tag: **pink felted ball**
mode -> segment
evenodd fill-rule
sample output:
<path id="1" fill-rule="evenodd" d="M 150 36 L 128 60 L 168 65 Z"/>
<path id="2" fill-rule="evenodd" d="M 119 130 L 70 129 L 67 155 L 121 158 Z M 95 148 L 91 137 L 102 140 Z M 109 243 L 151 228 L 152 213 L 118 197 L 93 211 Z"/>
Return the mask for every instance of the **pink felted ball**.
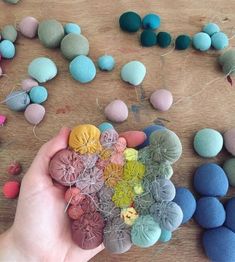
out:
<path id="1" fill-rule="evenodd" d="M 171 92 L 165 89 L 160 89 L 151 94 L 150 101 L 153 107 L 158 110 L 161 111 L 165 111 L 169 110 L 173 102 L 173 97 Z"/>
<path id="2" fill-rule="evenodd" d="M 225 147 L 229 153 L 231 153 L 234 157 L 235 155 L 235 128 L 233 128 L 229 130 L 224 133 L 224 141 Z"/>
<path id="3" fill-rule="evenodd" d="M 38 82 L 30 78 L 22 80 L 21 86 L 24 91 L 29 92 L 33 87 L 38 86 Z"/>
<path id="4" fill-rule="evenodd" d="M 39 124 L 43 119 L 45 115 L 45 109 L 42 105 L 36 104 L 31 104 L 29 105 L 28 105 L 24 113 L 24 115 L 26 119 L 30 124 L 35 125 Z"/>
<path id="5" fill-rule="evenodd" d="M 36 36 L 39 23 L 38 20 L 33 17 L 28 16 L 28 17 L 23 18 L 19 24 L 19 29 L 22 35 L 23 35 L 28 38 L 34 38 Z"/>
<path id="6" fill-rule="evenodd" d="M 16 181 L 9 181 L 5 183 L 3 187 L 3 193 L 5 197 L 6 198 L 10 199 L 14 199 L 18 196 L 20 189 L 20 182 Z"/>
<path id="7" fill-rule="evenodd" d="M 7 168 L 7 173 L 10 175 L 19 175 L 22 171 L 22 167 L 20 163 L 15 161 L 16 162 L 11 163 Z"/>
<path id="8" fill-rule="evenodd" d="M 128 117 L 128 109 L 126 104 L 121 100 L 115 100 L 111 102 L 111 103 L 106 106 L 104 113 L 108 120 L 119 123 L 125 121 Z"/>

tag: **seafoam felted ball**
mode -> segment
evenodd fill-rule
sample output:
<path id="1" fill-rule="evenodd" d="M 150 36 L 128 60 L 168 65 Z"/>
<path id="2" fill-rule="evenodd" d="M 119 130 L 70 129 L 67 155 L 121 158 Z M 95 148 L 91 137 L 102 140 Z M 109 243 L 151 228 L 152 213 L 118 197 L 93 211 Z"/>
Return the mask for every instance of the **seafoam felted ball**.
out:
<path id="1" fill-rule="evenodd" d="M 209 128 L 205 128 L 200 130 L 196 133 L 196 134 L 194 138 L 194 148 L 197 153 L 202 157 L 209 158 L 217 156 L 220 151 L 222 150 L 223 144 L 223 138 L 221 134 L 217 131 L 213 129 Z"/>
<path id="2" fill-rule="evenodd" d="M 122 14 L 119 19 L 119 23 L 120 27 L 123 31 L 132 32 L 136 32 L 140 29 L 141 25 L 141 17 L 136 13 L 132 11 L 129 11 Z"/>
<path id="3" fill-rule="evenodd" d="M 29 78 L 22 80 L 21 84 L 22 90 L 27 91 L 27 92 L 31 90 L 32 88 L 33 87 L 38 86 L 38 82 L 30 78 Z"/>
<path id="4" fill-rule="evenodd" d="M 161 230 L 161 235 L 159 239 L 159 241 L 165 243 L 171 240 L 172 236 L 172 232 L 164 229 Z"/>
<path id="5" fill-rule="evenodd" d="M 28 105 L 24 113 L 24 115 L 27 121 L 31 124 L 36 125 L 40 123 L 43 119 L 45 115 L 45 109 L 42 105 L 36 104 L 31 104 L 29 105 Z"/>
<path id="6" fill-rule="evenodd" d="M 14 44 L 10 41 L 8 40 L 4 40 L 0 42 L 0 53 L 3 58 L 7 59 L 11 59 L 15 56 L 15 52 L 16 52 Z"/>
<path id="7" fill-rule="evenodd" d="M 42 86 L 36 86 L 32 88 L 29 93 L 30 99 L 32 103 L 40 104 L 46 101 L 48 96 L 48 93 L 46 88 Z"/>
<path id="8" fill-rule="evenodd" d="M 210 23 L 206 24 L 203 28 L 203 32 L 207 33 L 210 37 L 211 36 L 216 33 L 220 32 L 220 29 L 218 25 L 214 23 Z"/>
<path id="9" fill-rule="evenodd" d="M 100 70 L 105 71 L 112 71 L 114 68 L 116 63 L 114 58 L 112 57 L 114 56 L 108 55 L 103 55 L 98 58 L 98 68 L 99 66 Z"/>
<path id="10" fill-rule="evenodd" d="M 128 108 L 126 104 L 121 100 L 114 100 L 105 107 L 104 113 L 107 119 L 111 121 L 119 123 L 125 121 L 128 117 Z"/>
<path id="11" fill-rule="evenodd" d="M 177 187 L 176 190 L 176 194 L 174 200 L 173 198 L 173 202 L 177 203 L 180 207 L 181 208 L 183 213 L 183 217 L 182 224 L 183 224 L 189 221 L 192 217 L 196 209 L 196 201 L 193 195 L 189 190 L 189 189 L 182 187 Z"/>
<path id="12" fill-rule="evenodd" d="M 151 192 L 153 196 L 156 201 L 170 201 L 174 199 L 176 193 L 174 184 L 169 180 L 167 179 L 159 178 L 161 179 L 156 179 L 156 180 L 152 182 L 151 188 Z"/>
<path id="13" fill-rule="evenodd" d="M 213 34 L 211 37 L 212 45 L 215 49 L 220 50 L 227 48 L 229 45 L 229 41 L 228 37 L 225 33 L 221 32 L 220 32 Z"/>
<path id="14" fill-rule="evenodd" d="M 191 44 L 191 40 L 190 36 L 186 35 L 181 35 L 177 36 L 177 37 L 175 41 L 175 46 L 176 50 L 184 50 L 188 48 L 189 48 L 190 44 Z"/>
<path id="15" fill-rule="evenodd" d="M 104 123 L 101 123 L 98 127 L 101 133 L 109 129 L 113 129 L 114 128 L 112 124 L 107 122 L 102 122 Z"/>
<path id="16" fill-rule="evenodd" d="M 96 74 L 96 69 L 94 64 L 92 60 L 88 57 L 84 55 L 80 55 L 76 57 L 70 62 L 69 69 L 72 76 L 75 80 L 80 82 L 81 83 L 86 83 L 90 82 L 95 78 Z"/>
<path id="17" fill-rule="evenodd" d="M 28 75 L 35 79 L 40 83 L 44 83 L 54 78 L 57 74 L 57 69 L 56 65 L 51 59 L 44 57 L 38 57 L 31 62 L 28 67 Z"/>
<path id="18" fill-rule="evenodd" d="M 157 45 L 158 45 L 163 48 L 167 48 L 171 43 L 172 42 L 172 38 L 170 34 L 167 32 L 159 32 L 157 35 Z"/>
<path id="19" fill-rule="evenodd" d="M 211 46 L 211 40 L 210 36 L 206 33 L 202 32 L 198 32 L 200 33 L 197 33 L 193 36 L 192 41 L 194 48 L 200 51 L 207 51 Z"/>
<path id="20" fill-rule="evenodd" d="M 163 89 L 159 89 L 157 90 L 151 94 L 150 98 L 150 102 L 154 108 L 160 111 L 165 111 L 169 110 L 172 105 L 173 101 L 173 97 L 171 92 L 169 90 Z"/>
<path id="21" fill-rule="evenodd" d="M 25 91 L 13 91 L 11 94 L 6 97 L 6 106 L 10 109 L 14 111 L 24 111 L 29 104 L 30 103 L 30 99 L 28 95 Z"/>
<path id="22" fill-rule="evenodd" d="M 8 25 L 4 26 L 1 32 L 1 35 L 3 39 L 11 41 L 13 44 L 16 40 L 17 36 L 17 32 L 14 26 L 12 25 Z"/>
<path id="23" fill-rule="evenodd" d="M 229 153 L 233 155 L 234 157 L 235 155 L 235 128 L 231 128 L 233 129 L 230 129 L 224 133 L 224 141 L 225 147 Z"/>
<path id="24" fill-rule="evenodd" d="M 140 36 L 140 41 L 142 46 L 146 47 L 150 47 L 156 45 L 157 41 L 157 38 L 156 33 L 150 30 L 146 30 L 142 31 L 142 32 Z"/>
<path id="25" fill-rule="evenodd" d="M 200 194 L 204 196 L 216 196 L 220 197 L 226 195 L 228 191 L 229 185 L 227 177 L 223 169 L 218 165 L 214 163 L 205 163 L 198 167 L 194 175 L 194 187 L 196 191 Z"/>
<path id="26" fill-rule="evenodd" d="M 29 16 L 27 16 L 22 19 L 19 24 L 19 29 L 21 34 L 28 38 L 34 38 L 37 34 L 38 27 L 39 23 L 37 19 L 33 17 Z"/>
<path id="27" fill-rule="evenodd" d="M 77 34 L 81 34 L 81 29 L 79 25 L 75 23 L 67 23 L 66 25 L 65 23 L 64 29 L 66 34 L 74 33 Z"/>
<path id="28" fill-rule="evenodd" d="M 154 30 L 160 27 L 161 21 L 160 16 L 156 14 L 152 13 L 148 13 L 150 14 L 145 15 L 142 21 L 143 28 L 146 29 Z"/>
<path id="29" fill-rule="evenodd" d="M 224 208 L 222 204 L 217 198 L 213 197 L 201 197 L 197 202 L 196 210 L 194 214 L 194 218 L 197 223 L 202 227 L 206 229 L 216 228 L 217 227 L 222 226 L 225 221 L 225 216 L 226 216 Z"/>
<path id="30" fill-rule="evenodd" d="M 229 75 L 235 75 L 235 49 L 230 49 L 224 52 L 224 53 L 220 55 L 219 59 L 218 59 L 220 64 L 222 67 L 224 74 Z"/>
<path id="31" fill-rule="evenodd" d="M 225 208 L 226 214 L 225 226 L 227 227 L 235 233 L 235 218 L 234 220 L 235 216 L 235 197 L 234 197 L 230 199 L 226 202 Z"/>
<path id="32" fill-rule="evenodd" d="M 139 61 L 131 61 L 124 65 L 121 70 L 121 77 L 123 81 L 127 82 L 132 85 L 136 86 L 141 84 L 143 81 L 145 77 L 146 73 L 146 68 L 144 64 Z"/>
<path id="33" fill-rule="evenodd" d="M 235 158 L 231 158 L 231 159 L 226 160 L 223 166 L 223 168 L 228 178 L 229 182 L 229 183 L 231 186 L 235 186 Z"/>

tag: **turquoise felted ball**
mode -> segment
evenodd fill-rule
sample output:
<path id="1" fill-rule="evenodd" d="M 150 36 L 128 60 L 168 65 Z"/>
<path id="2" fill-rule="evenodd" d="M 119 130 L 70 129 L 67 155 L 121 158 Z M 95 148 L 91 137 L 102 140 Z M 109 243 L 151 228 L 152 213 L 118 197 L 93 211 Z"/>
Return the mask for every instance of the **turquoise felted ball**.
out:
<path id="1" fill-rule="evenodd" d="M 213 34 L 211 37 L 212 45 L 215 49 L 220 50 L 227 48 L 229 45 L 229 41 L 228 37 L 225 33 L 221 32 L 220 32 Z"/>
<path id="2" fill-rule="evenodd" d="M 213 129 L 208 128 L 204 128 L 197 132 L 194 138 L 194 148 L 197 153 L 202 157 L 209 158 L 217 156 L 220 151 L 222 150 L 223 144 L 223 138 L 221 134 L 217 131 Z"/>
<path id="3" fill-rule="evenodd" d="M 172 236 L 172 232 L 164 229 L 161 230 L 161 235 L 159 239 L 159 241 L 165 243 L 171 240 Z"/>
<path id="4" fill-rule="evenodd" d="M 175 43 L 175 48 L 178 50 L 184 50 L 188 48 L 189 48 L 190 44 L 191 44 L 191 40 L 190 36 L 186 35 L 180 35 L 176 38 Z"/>
<path id="5" fill-rule="evenodd" d="M 141 18 L 137 13 L 130 11 L 122 14 L 119 19 L 119 23 L 120 27 L 123 31 L 132 32 L 136 32 L 140 29 L 141 25 Z"/>
<path id="6" fill-rule="evenodd" d="M 8 59 L 12 59 L 15 55 L 15 48 L 14 44 L 10 41 L 8 40 L 4 40 L 0 42 L 0 53 L 3 58 Z"/>
<path id="7" fill-rule="evenodd" d="M 157 41 L 157 38 L 156 33 L 150 30 L 144 30 L 141 34 L 140 39 L 141 45 L 145 47 L 150 47 L 156 45 Z"/>
<path id="8" fill-rule="evenodd" d="M 152 13 L 148 13 L 150 14 L 145 15 L 142 21 L 143 28 L 145 29 L 149 29 L 154 30 L 160 27 L 161 21 L 160 16 L 156 14 Z"/>
<path id="9" fill-rule="evenodd" d="M 98 67 L 103 71 L 112 71 L 114 68 L 116 63 L 114 58 L 110 55 L 103 55 L 98 58 Z"/>
<path id="10" fill-rule="evenodd" d="M 159 240 L 161 233 L 161 229 L 158 224 L 153 219 L 150 215 L 145 215 L 147 216 L 142 216 L 138 217 L 132 227 L 131 232 L 131 239 L 133 244 L 140 247 L 146 248 L 152 246 Z"/>
<path id="11" fill-rule="evenodd" d="M 172 38 L 170 34 L 166 32 L 159 32 L 157 35 L 157 43 L 160 47 L 165 48 L 166 48 L 171 44 Z"/>
<path id="12" fill-rule="evenodd" d="M 234 197 L 230 199 L 229 199 L 226 204 L 225 207 L 226 215 L 225 226 L 227 227 L 235 233 L 235 218 L 234 220 L 235 216 L 235 197 Z"/>
<path id="13" fill-rule="evenodd" d="M 13 91 L 11 94 L 6 97 L 6 106 L 10 109 L 14 111 L 24 111 L 29 104 L 30 103 L 30 99 L 28 95 L 25 91 Z"/>
<path id="14" fill-rule="evenodd" d="M 99 129 L 101 133 L 109 129 L 113 129 L 114 128 L 113 125 L 107 122 L 105 122 L 101 123 L 98 127 L 98 129 Z"/>
<path id="15" fill-rule="evenodd" d="M 46 88 L 42 86 L 36 86 L 32 88 L 29 93 L 30 99 L 32 103 L 40 104 L 46 101 L 48 96 L 48 93 Z"/>
<path id="16" fill-rule="evenodd" d="M 229 183 L 231 186 L 235 186 L 235 158 L 231 158 L 231 159 L 226 160 L 223 166 L 223 168 L 228 178 L 229 182 Z"/>
<path id="17" fill-rule="evenodd" d="M 68 34 L 70 33 L 81 34 L 81 29 L 79 25 L 75 23 L 67 23 L 64 27 L 65 33 Z"/>
<path id="18" fill-rule="evenodd" d="M 192 39 L 193 45 L 195 48 L 196 49 L 202 51 L 207 51 L 211 46 L 211 39 L 209 35 L 203 32 L 199 32 L 194 35 Z"/>
<path id="19" fill-rule="evenodd" d="M 69 66 L 69 69 L 71 74 L 74 79 L 82 83 L 86 83 L 90 82 L 95 78 L 96 74 L 96 70 L 95 66 L 93 62 L 89 57 L 83 55 L 79 55 L 81 56 L 78 56 L 72 60 Z"/>
<path id="20" fill-rule="evenodd" d="M 202 31 L 206 33 L 210 36 L 211 36 L 216 33 L 220 32 L 220 29 L 218 25 L 214 23 L 209 23 L 204 26 Z"/>

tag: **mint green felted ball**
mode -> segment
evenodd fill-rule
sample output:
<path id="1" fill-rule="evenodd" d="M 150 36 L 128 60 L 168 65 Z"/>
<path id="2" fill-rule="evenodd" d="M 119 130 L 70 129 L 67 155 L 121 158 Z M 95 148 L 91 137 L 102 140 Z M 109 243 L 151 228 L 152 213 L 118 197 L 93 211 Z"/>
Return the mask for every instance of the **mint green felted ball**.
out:
<path id="1" fill-rule="evenodd" d="M 187 35 L 180 35 L 176 38 L 175 43 L 175 48 L 178 50 L 184 50 L 188 48 L 189 48 L 189 47 L 191 43 L 191 38 Z"/>
<path id="2" fill-rule="evenodd" d="M 156 45 L 157 41 L 157 38 L 156 33 L 150 30 L 144 30 L 141 34 L 140 38 L 141 44 L 142 46 L 146 47 L 150 47 Z"/>
<path id="3" fill-rule="evenodd" d="M 29 93 L 30 98 L 31 102 L 36 104 L 40 104 L 46 101 L 48 96 L 48 93 L 46 88 L 42 86 L 36 86 L 32 88 Z"/>
<path id="4" fill-rule="evenodd" d="M 204 128 L 197 132 L 194 138 L 194 148 L 197 153 L 201 156 L 207 158 L 214 157 L 218 155 L 218 154 L 221 150 L 223 146 L 223 138 L 221 134 L 217 131 L 213 129 L 208 128 Z"/>
<path id="5" fill-rule="evenodd" d="M 219 26 L 217 24 L 213 23 L 209 23 L 204 26 L 202 31 L 206 33 L 210 36 L 212 36 L 214 34 L 219 32 L 220 30 Z"/>
<path id="6" fill-rule="evenodd" d="M 141 18 L 137 13 L 130 11 L 122 14 L 119 19 L 119 23 L 120 27 L 123 31 L 132 32 L 136 32 L 140 29 L 141 25 Z"/>
<path id="7" fill-rule="evenodd" d="M 121 70 L 121 77 L 123 81 L 127 82 L 132 85 L 136 86 L 141 84 L 145 77 L 146 73 L 146 68 L 144 64 L 139 61 L 131 61 L 123 66 Z"/>
<path id="8" fill-rule="evenodd" d="M 12 25 L 8 25 L 4 26 L 1 32 L 1 35 L 3 39 L 11 41 L 13 44 L 16 40 L 17 36 L 17 32 L 14 26 Z"/>
<path id="9" fill-rule="evenodd" d="M 235 186 L 235 158 L 232 158 L 226 161 L 225 162 L 223 166 L 223 168 L 228 178 L 229 182 L 229 183 L 231 186 Z"/>
<path id="10" fill-rule="evenodd" d="M 212 45 L 215 49 L 220 50 L 227 48 L 229 45 L 229 40 L 226 34 L 222 32 L 220 32 L 213 34 L 211 37 Z"/>
<path id="11" fill-rule="evenodd" d="M 235 49 L 230 49 L 226 51 L 219 57 L 219 62 L 222 67 L 224 74 L 228 75 L 235 75 Z"/>
<path id="12" fill-rule="evenodd" d="M 165 48 L 166 48 L 171 44 L 172 38 L 170 34 L 166 32 L 159 32 L 157 35 L 157 43 L 160 47 Z"/>
<path id="13" fill-rule="evenodd" d="M 211 39 L 209 35 L 203 32 L 199 32 L 194 35 L 192 39 L 193 45 L 195 48 L 196 49 L 202 51 L 207 51 L 211 46 Z"/>

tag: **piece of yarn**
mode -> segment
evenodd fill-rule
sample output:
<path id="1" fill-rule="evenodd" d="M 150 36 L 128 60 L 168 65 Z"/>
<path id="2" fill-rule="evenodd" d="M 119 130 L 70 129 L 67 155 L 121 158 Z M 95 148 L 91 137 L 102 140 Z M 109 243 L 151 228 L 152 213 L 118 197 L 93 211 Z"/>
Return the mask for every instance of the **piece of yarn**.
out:
<path id="1" fill-rule="evenodd" d="M 75 23 L 67 23 L 66 25 L 65 23 L 64 30 L 66 34 L 68 34 L 72 33 L 77 34 L 79 34 L 77 35 L 81 34 L 81 29 L 79 25 Z"/>
<path id="2" fill-rule="evenodd" d="M 24 113 L 25 118 L 30 124 L 34 125 L 38 125 L 43 119 L 45 115 L 45 109 L 42 105 L 36 104 L 32 104 L 28 105 Z"/>
<path id="3" fill-rule="evenodd" d="M 8 175 L 15 176 L 19 175 L 22 171 L 22 167 L 20 163 L 16 161 L 12 162 L 7 168 L 7 171 Z"/>
<path id="4" fill-rule="evenodd" d="M 159 89 L 157 90 L 151 94 L 150 98 L 150 102 L 154 108 L 160 111 L 165 111 L 169 110 L 172 105 L 173 101 L 173 97 L 171 92 L 169 90 L 163 89 Z"/>
<path id="5" fill-rule="evenodd" d="M 145 29 L 149 29 L 154 30 L 160 27 L 161 21 L 160 16 L 156 14 L 152 13 L 148 13 L 150 14 L 145 15 L 142 21 L 143 28 Z"/>
<path id="6" fill-rule="evenodd" d="M 120 27 L 123 31 L 132 32 L 136 32 L 140 29 L 141 25 L 141 18 L 137 13 L 130 11 L 122 14 L 119 19 L 119 23 Z"/>
<path id="7" fill-rule="evenodd" d="M 39 23 L 37 19 L 33 17 L 29 16 L 25 17 L 20 21 L 19 26 L 20 33 L 24 36 L 28 38 L 34 38 L 37 34 L 38 27 Z"/>
<path id="8" fill-rule="evenodd" d="M 112 71 L 114 68 L 116 63 L 114 58 L 112 57 L 114 56 L 108 55 L 103 55 L 98 58 L 98 68 L 99 66 L 100 70 L 105 71 Z"/>
<path id="9" fill-rule="evenodd" d="M 224 136 L 224 143 L 225 147 L 229 153 L 233 155 L 234 157 L 235 155 L 235 128 L 233 128 L 225 132 L 223 138 Z"/>
<path id="10" fill-rule="evenodd" d="M 123 174 L 123 167 L 120 165 L 113 163 L 109 163 L 105 168 L 103 176 L 104 176 L 105 184 L 110 187 L 114 187 L 118 182 L 122 180 Z"/>
<path id="11" fill-rule="evenodd" d="M 234 220 L 235 214 L 235 197 L 234 197 L 230 199 L 226 202 L 225 208 L 226 214 L 225 226 L 227 227 L 235 233 L 235 218 Z"/>
<path id="12" fill-rule="evenodd" d="M 213 129 L 209 128 L 205 128 L 200 130 L 196 133 L 196 134 L 194 138 L 194 148 L 197 153 L 202 157 L 209 158 L 217 156 L 220 151 L 222 150 L 223 144 L 223 138 L 221 134 L 217 131 Z"/>
<path id="13" fill-rule="evenodd" d="M 123 219 L 124 223 L 128 225 L 128 226 L 132 226 L 135 222 L 138 217 L 139 217 L 136 211 L 133 207 L 128 207 L 130 208 L 123 208 L 121 211 L 120 217 Z"/>
<path id="14" fill-rule="evenodd" d="M 220 55 L 219 59 L 218 59 L 220 64 L 222 67 L 224 74 L 226 74 L 226 76 L 231 75 L 235 75 L 235 49 L 230 49 L 224 52 L 224 53 Z"/>
<path id="15" fill-rule="evenodd" d="M 13 44 L 16 41 L 17 37 L 17 32 L 14 26 L 12 25 L 6 25 L 6 27 L 5 25 L 1 31 L 1 35 L 3 39 L 11 41 Z"/>
<path id="16" fill-rule="evenodd" d="M 24 111 L 29 104 L 30 103 L 30 99 L 27 93 L 23 91 L 13 91 L 12 93 L 7 96 L 5 100 L 6 102 L 6 106 L 10 109 L 14 111 Z"/>
<path id="17" fill-rule="evenodd" d="M 101 123 L 98 127 L 98 129 L 99 129 L 101 133 L 109 129 L 113 129 L 114 128 L 112 124 L 107 122 L 105 122 Z"/>
<path id="18" fill-rule="evenodd" d="M 84 212 L 80 206 L 69 206 L 68 210 L 67 211 L 68 216 L 72 219 L 74 220 L 78 220 L 84 213 Z"/>
<path id="19" fill-rule="evenodd" d="M 181 35 L 177 36 L 177 37 L 175 41 L 175 49 L 178 50 L 185 50 L 190 47 L 191 41 L 191 40 L 190 36 L 186 35 Z"/>
<path id="20" fill-rule="evenodd" d="M 159 239 L 159 241 L 165 243 L 171 240 L 172 236 L 172 232 L 164 229 L 161 230 L 161 235 Z"/>
<path id="21" fill-rule="evenodd" d="M 36 86 L 32 88 L 29 93 L 29 96 L 32 103 L 40 104 L 46 101 L 48 96 L 48 93 L 46 88 L 42 86 Z"/>
<path id="22" fill-rule="evenodd" d="M 223 166 L 223 168 L 226 174 L 229 181 L 229 183 L 231 186 L 235 186 L 235 158 L 231 158 L 231 159 L 226 160 Z"/>
<path id="23" fill-rule="evenodd" d="M 21 85 L 22 90 L 27 91 L 25 92 L 29 92 L 32 88 L 33 87 L 38 86 L 38 82 L 37 82 L 34 80 L 30 78 L 29 78 L 22 80 Z"/>
<path id="24" fill-rule="evenodd" d="M 132 148 L 126 148 L 123 153 L 124 155 L 125 160 L 130 161 L 137 161 L 138 159 L 138 151 Z"/>
<path id="25" fill-rule="evenodd" d="M 12 59 L 15 55 L 15 47 L 13 43 L 11 41 L 7 40 L 4 40 L 0 42 L 0 53 L 3 58 L 8 59 Z"/>
<path id="26" fill-rule="evenodd" d="M 65 195 L 64 197 L 66 202 L 72 205 L 77 206 L 82 202 L 85 198 L 84 194 L 82 194 L 80 189 L 76 187 L 71 187 L 66 190 Z"/>
<path id="27" fill-rule="evenodd" d="M 100 140 L 101 145 L 105 148 L 110 148 L 117 143 L 117 141 L 119 137 L 118 133 L 112 128 L 113 129 L 109 129 L 101 133 Z"/>
<path id="28" fill-rule="evenodd" d="M 167 48 L 171 43 L 172 42 L 172 38 L 170 34 L 167 32 L 159 32 L 157 35 L 157 45 L 158 45 L 163 48 Z"/>
<path id="29" fill-rule="evenodd" d="M 221 32 L 217 32 L 219 33 L 214 33 L 211 37 L 212 44 L 213 48 L 218 49 L 216 50 L 221 50 L 227 48 L 229 45 L 229 41 L 228 37 L 225 33 Z"/>
<path id="30" fill-rule="evenodd" d="M 202 31 L 206 33 L 210 36 L 214 35 L 216 33 L 220 32 L 220 29 L 218 25 L 214 23 L 209 23 L 204 26 Z"/>
<path id="31" fill-rule="evenodd" d="M 194 48 L 200 51 L 205 51 L 209 50 L 209 49 L 211 46 L 211 40 L 210 36 L 206 33 L 202 32 L 198 32 L 200 33 L 197 33 L 193 36 L 192 41 Z"/>
<path id="32" fill-rule="evenodd" d="M 140 215 L 146 215 L 150 214 L 150 208 L 155 202 L 155 201 L 151 193 L 146 191 L 141 194 L 136 196 L 135 196 L 134 200 L 134 204 L 135 208 Z"/>
<path id="33" fill-rule="evenodd" d="M 132 189 L 129 183 L 124 180 L 117 183 L 114 189 L 114 194 L 112 198 L 112 200 L 115 204 L 116 206 L 121 208 L 125 208 L 130 206 L 133 200 L 133 196 L 134 196 Z"/>
<path id="34" fill-rule="evenodd" d="M 157 38 L 156 33 L 150 30 L 143 30 L 140 36 L 140 41 L 142 46 L 146 47 L 150 47 L 156 45 L 157 41 Z"/>
<path id="35" fill-rule="evenodd" d="M 3 190 L 2 188 L 4 196 L 4 197 L 9 199 L 13 199 L 17 198 L 18 195 L 20 190 L 20 183 L 17 181 L 10 181 L 6 182 L 3 186 Z"/>
<path id="36" fill-rule="evenodd" d="M 123 132 L 119 134 L 120 137 L 124 137 L 127 143 L 127 147 L 133 148 L 138 146 L 143 143 L 146 139 L 147 138 L 145 133 L 142 131 L 125 131 L 127 132 Z"/>
<path id="37" fill-rule="evenodd" d="M 194 214 L 194 218 L 197 223 L 202 227 L 206 229 L 210 229 L 222 226 L 225 221 L 225 211 L 223 206 L 219 200 L 217 198 L 213 197 L 201 197 L 197 202 L 196 210 Z"/>
<path id="38" fill-rule="evenodd" d="M 132 85 L 136 86 L 140 85 L 143 81 L 145 77 L 146 73 L 146 68 L 144 64 L 139 61 L 130 61 L 122 67 L 121 72 L 121 76 L 122 80 Z"/>
<path id="39" fill-rule="evenodd" d="M 126 104 L 121 100 L 119 100 L 117 99 L 108 104 L 105 108 L 104 113 L 107 119 L 114 122 L 119 123 L 124 122 L 128 117 L 128 108 Z"/>
<path id="40" fill-rule="evenodd" d="M 153 196 L 156 201 L 170 201 L 174 199 L 176 192 L 174 184 L 169 180 L 168 179 L 160 178 L 159 178 L 154 181 L 153 182 L 151 186 L 151 192 Z"/>

